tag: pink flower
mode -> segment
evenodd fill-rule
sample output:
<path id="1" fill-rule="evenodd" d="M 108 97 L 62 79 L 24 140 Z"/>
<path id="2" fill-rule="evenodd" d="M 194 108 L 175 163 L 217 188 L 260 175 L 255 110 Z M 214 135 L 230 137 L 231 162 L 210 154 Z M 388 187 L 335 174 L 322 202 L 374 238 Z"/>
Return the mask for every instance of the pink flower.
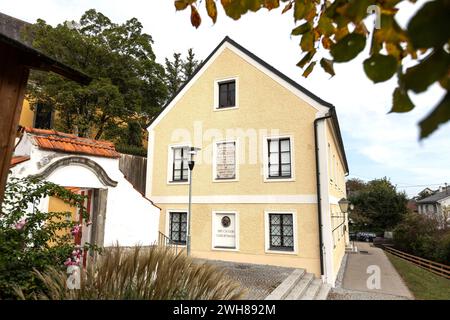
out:
<path id="1" fill-rule="evenodd" d="M 71 258 L 68 258 L 64 263 L 65 266 L 67 266 L 71 265 L 72 261 Z"/>
<path id="2" fill-rule="evenodd" d="M 22 230 L 26 223 L 26 219 L 21 219 L 20 221 L 15 224 L 15 229 L 18 230 Z"/>
<path id="3" fill-rule="evenodd" d="M 72 236 L 73 235 L 77 235 L 81 230 L 81 226 L 80 225 L 76 225 L 76 227 L 75 225 L 71 231 Z"/>

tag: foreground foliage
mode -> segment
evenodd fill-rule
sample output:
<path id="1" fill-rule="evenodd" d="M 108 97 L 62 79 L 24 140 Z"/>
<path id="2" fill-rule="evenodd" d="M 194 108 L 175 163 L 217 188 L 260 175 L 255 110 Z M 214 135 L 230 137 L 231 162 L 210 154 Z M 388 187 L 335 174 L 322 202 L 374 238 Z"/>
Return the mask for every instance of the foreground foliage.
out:
<path id="1" fill-rule="evenodd" d="M 450 300 L 450 280 L 444 278 L 418 267 L 411 263 L 388 253 L 387 255 L 389 259 L 408 287 L 416 299 L 425 300 Z"/>
<path id="2" fill-rule="evenodd" d="M 335 76 L 334 63 L 348 62 L 356 58 L 366 47 L 370 48 L 369 57 L 363 62 L 363 68 L 368 78 L 377 83 L 386 81 L 397 75 L 398 84 L 392 95 L 392 112 L 402 113 L 411 111 L 415 106 L 409 96 L 412 93 L 422 93 L 434 84 L 440 85 L 446 92 L 445 96 L 420 123 L 420 138 L 427 137 L 442 124 L 450 120 L 450 55 L 449 51 L 450 29 L 449 25 L 450 7 L 450 0 L 436 0 L 426 2 L 415 14 L 409 22 L 406 28 L 401 28 L 396 19 L 396 15 L 399 11 L 406 10 L 406 5 L 416 2 L 415 0 L 221 0 L 220 2 L 227 16 L 237 21 L 244 14 L 265 8 L 271 10 L 279 7 L 284 3 L 282 13 L 290 12 L 296 25 L 291 32 L 291 36 L 302 36 L 299 45 L 304 55 L 296 65 L 304 69 L 303 76 L 307 77 L 318 63 L 331 76 Z M 191 24 L 197 28 L 202 23 L 198 8 L 203 3 L 209 16 L 215 24 L 218 16 L 216 0 L 174 0 L 176 10 L 191 9 Z M 376 22 L 369 28 L 363 19 L 375 13 Z M 416 65 L 410 66 L 410 60 L 416 61 Z"/>
<path id="3" fill-rule="evenodd" d="M 172 249 L 165 247 L 159 247 L 124 249 L 117 246 L 105 250 L 94 265 L 80 272 L 80 290 L 68 289 L 66 284 L 67 276 L 65 272 L 52 268 L 44 272 L 36 272 L 37 276 L 41 279 L 46 289 L 34 297 L 38 299 L 64 300 L 69 299 L 139 299 L 152 300 L 187 299 L 191 300 L 200 299 L 239 299 L 243 293 L 237 284 L 227 278 L 224 273 L 212 265 L 196 263 L 182 252 L 175 254 Z"/>
<path id="4" fill-rule="evenodd" d="M 29 178 L 19 179 L 11 177 L 6 187 L 5 196 L 1 209 L 0 218 L 0 299 L 10 299 L 15 298 L 14 287 L 20 287 L 25 297 L 40 289 L 41 284 L 33 270 L 43 271 L 48 267 L 59 269 L 63 268 L 64 264 L 76 249 L 71 231 L 76 225 L 72 220 L 69 212 L 46 212 L 39 210 L 38 204 L 45 196 L 55 196 L 77 207 L 82 215 L 87 215 L 83 206 L 84 198 L 74 194 L 59 186 L 49 182 L 40 181 Z"/>

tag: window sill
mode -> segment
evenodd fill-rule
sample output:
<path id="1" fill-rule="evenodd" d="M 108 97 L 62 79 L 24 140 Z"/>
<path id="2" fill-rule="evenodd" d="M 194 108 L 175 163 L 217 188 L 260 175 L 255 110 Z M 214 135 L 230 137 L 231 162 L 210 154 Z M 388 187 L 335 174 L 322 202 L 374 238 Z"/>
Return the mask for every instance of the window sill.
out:
<path id="1" fill-rule="evenodd" d="M 269 249 L 271 248 L 265 250 L 265 253 L 274 254 L 280 254 L 293 255 L 297 255 L 297 251 L 294 249 L 293 251 L 283 250 Z"/>
<path id="2" fill-rule="evenodd" d="M 295 180 L 295 178 L 294 177 L 278 178 L 270 177 L 272 178 L 266 177 L 264 178 L 264 182 L 294 182 Z"/>
<path id="3" fill-rule="evenodd" d="M 238 252 L 239 250 L 238 248 L 234 248 L 218 247 L 212 247 L 212 250 L 215 251 L 225 251 Z"/>
<path id="4" fill-rule="evenodd" d="M 213 182 L 223 183 L 230 182 L 236 182 L 240 180 L 236 178 L 231 178 L 233 179 L 213 179 Z"/>
<path id="5" fill-rule="evenodd" d="M 218 108 L 220 107 L 215 106 L 214 109 L 214 111 L 221 111 L 232 110 L 239 109 L 239 107 L 238 106 L 222 107 Z"/>
<path id="6" fill-rule="evenodd" d="M 167 184 L 170 185 L 184 185 L 189 184 L 189 181 L 188 180 L 185 180 L 181 181 L 167 181 Z"/>

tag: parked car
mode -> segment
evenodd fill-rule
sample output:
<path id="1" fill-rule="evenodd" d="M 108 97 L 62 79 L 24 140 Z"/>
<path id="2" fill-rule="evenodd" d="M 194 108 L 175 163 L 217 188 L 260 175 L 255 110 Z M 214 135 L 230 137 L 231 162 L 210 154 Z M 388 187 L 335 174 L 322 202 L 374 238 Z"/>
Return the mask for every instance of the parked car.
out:
<path id="1" fill-rule="evenodd" d="M 376 239 L 376 233 L 370 232 L 358 232 L 356 235 L 356 241 L 372 242 L 375 237 Z"/>

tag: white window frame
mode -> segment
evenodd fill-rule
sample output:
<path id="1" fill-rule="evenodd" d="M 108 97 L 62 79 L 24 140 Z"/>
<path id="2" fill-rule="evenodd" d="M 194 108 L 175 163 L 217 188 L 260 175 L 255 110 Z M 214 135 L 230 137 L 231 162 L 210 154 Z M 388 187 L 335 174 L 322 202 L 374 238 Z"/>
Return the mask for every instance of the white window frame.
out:
<path id="1" fill-rule="evenodd" d="M 217 140 L 213 142 L 212 169 L 212 181 L 222 183 L 239 181 L 239 158 L 240 154 L 239 151 L 240 145 L 238 139 L 230 139 L 226 140 Z M 217 179 L 217 172 L 216 168 L 217 164 L 217 145 L 220 143 L 231 143 L 234 142 L 235 144 L 235 178 L 233 179 Z"/>
<path id="2" fill-rule="evenodd" d="M 168 209 L 166 210 L 165 223 L 165 227 L 164 232 L 165 230 L 165 236 L 170 239 L 170 213 L 186 213 L 187 219 L 186 218 L 187 223 L 186 240 L 186 244 L 187 244 L 188 231 L 189 225 L 189 219 L 188 210 L 186 209 Z M 176 245 L 179 247 L 186 247 L 186 245 L 179 244 Z"/>
<path id="3" fill-rule="evenodd" d="M 263 180 L 265 182 L 288 182 L 295 181 L 295 142 L 293 134 L 283 134 L 285 135 L 280 135 L 264 136 L 262 141 L 263 149 Z M 291 177 L 287 178 L 269 178 L 268 157 L 268 141 L 274 139 L 282 139 L 285 138 L 290 138 L 290 153 L 291 173 Z"/>
<path id="4" fill-rule="evenodd" d="M 265 253 L 271 253 L 287 255 L 298 255 L 298 241 L 297 228 L 298 230 L 297 221 L 297 214 L 296 210 L 264 210 L 264 222 L 265 226 L 264 230 L 265 236 Z M 294 246 L 293 251 L 274 250 L 270 249 L 270 223 L 269 214 L 292 214 L 293 220 L 293 238 Z"/>
<path id="5" fill-rule="evenodd" d="M 189 169 L 188 172 L 188 177 L 187 181 L 172 181 L 173 179 L 172 175 L 173 173 L 173 148 L 180 148 L 184 147 L 186 148 L 190 148 L 190 145 L 186 143 L 183 143 L 179 144 L 172 144 L 168 146 L 167 171 L 167 184 L 170 185 L 184 185 L 189 184 L 189 178 L 190 180 L 189 173 Z"/>
<path id="6" fill-rule="evenodd" d="M 234 110 L 239 108 L 239 80 L 238 76 L 234 76 L 230 77 L 215 79 L 214 82 L 214 102 L 213 107 L 214 111 L 219 111 Z M 227 82 L 228 81 L 235 81 L 235 106 L 231 107 L 229 107 L 219 108 L 219 84 L 223 82 Z"/>
<path id="7" fill-rule="evenodd" d="M 234 210 L 213 210 L 211 216 L 211 250 L 216 251 L 228 251 L 237 252 L 240 250 L 239 241 L 240 236 L 239 219 L 239 212 Z M 234 214 L 235 216 L 235 240 L 236 248 L 216 248 L 215 246 L 214 225 L 214 219 L 216 214 Z"/>

